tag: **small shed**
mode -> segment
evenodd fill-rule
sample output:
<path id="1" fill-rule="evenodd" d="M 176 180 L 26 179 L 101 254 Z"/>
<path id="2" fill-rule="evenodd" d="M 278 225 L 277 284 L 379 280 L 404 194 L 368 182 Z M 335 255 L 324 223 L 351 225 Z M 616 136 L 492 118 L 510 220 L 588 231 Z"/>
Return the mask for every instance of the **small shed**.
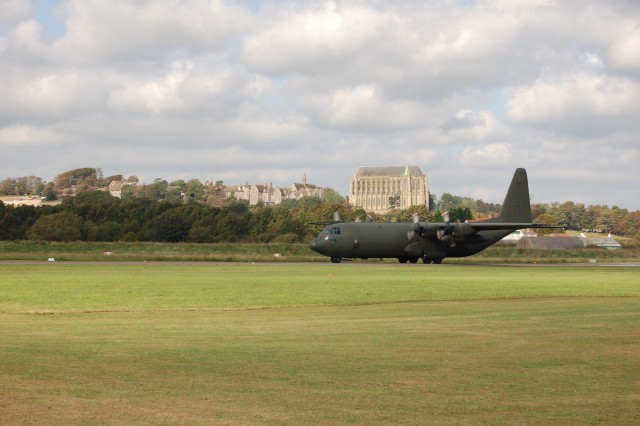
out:
<path id="1" fill-rule="evenodd" d="M 590 237 L 586 237 L 587 245 L 595 246 L 608 249 L 618 249 L 622 248 L 621 244 L 617 242 L 614 238 L 610 237 L 598 238 Z"/>
<path id="2" fill-rule="evenodd" d="M 546 237 L 530 238 L 523 238 L 518 241 L 517 247 L 523 249 L 541 249 L 556 250 L 569 249 L 584 248 L 586 245 L 584 240 L 579 237 L 572 237 L 568 236 L 564 237 L 554 237 L 544 236 Z"/>

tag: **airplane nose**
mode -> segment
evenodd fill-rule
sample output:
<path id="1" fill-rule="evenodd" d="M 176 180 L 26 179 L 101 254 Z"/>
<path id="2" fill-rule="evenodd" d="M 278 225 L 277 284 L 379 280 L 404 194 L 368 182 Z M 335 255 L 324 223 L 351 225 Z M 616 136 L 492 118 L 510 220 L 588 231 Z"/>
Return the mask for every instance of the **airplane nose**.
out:
<path id="1" fill-rule="evenodd" d="M 320 240 L 316 239 L 314 240 L 312 240 L 310 244 L 310 247 L 312 250 L 322 254 L 321 250 L 322 244 L 322 243 Z"/>

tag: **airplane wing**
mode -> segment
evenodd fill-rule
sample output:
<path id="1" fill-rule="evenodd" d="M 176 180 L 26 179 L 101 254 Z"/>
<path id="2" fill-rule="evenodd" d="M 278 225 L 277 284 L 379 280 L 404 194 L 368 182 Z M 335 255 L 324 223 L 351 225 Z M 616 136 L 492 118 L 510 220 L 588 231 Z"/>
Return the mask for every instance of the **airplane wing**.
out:
<path id="1" fill-rule="evenodd" d="M 423 237 L 427 238 L 436 236 L 440 239 L 446 235 L 450 235 L 466 237 L 470 237 L 482 231 L 499 230 L 513 230 L 529 228 L 535 229 L 546 228 L 564 228 L 561 226 L 556 226 L 526 222 L 501 222 L 483 221 L 481 222 L 446 222 L 442 223 L 416 222 L 412 232 L 416 232 Z"/>
<path id="2" fill-rule="evenodd" d="M 521 229 L 530 228 L 534 229 L 545 228 L 554 228 L 561 229 L 565 227 L 561 226 L 557 226 L 544 224 L 532 223 L 509 223 L 487 222 L 472 222 L 466 224 L 476 231 L 487 230 L 494 230 L 517 229 Z"/>

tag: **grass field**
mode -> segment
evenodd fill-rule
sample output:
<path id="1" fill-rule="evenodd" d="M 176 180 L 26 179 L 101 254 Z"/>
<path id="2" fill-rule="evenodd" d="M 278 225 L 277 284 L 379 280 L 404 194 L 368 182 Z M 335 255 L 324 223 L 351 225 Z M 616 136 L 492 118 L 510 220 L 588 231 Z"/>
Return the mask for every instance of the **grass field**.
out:
<path id="1" fill-rule="evenodd" d="M 511 267 L 460 265 L 322 264 L 73 264 L 58 263 L 31 265 L 0 264 L 0 424 L 600 424 L 638 424 L 640 420 L 640 267 L 614 267 Z"/>

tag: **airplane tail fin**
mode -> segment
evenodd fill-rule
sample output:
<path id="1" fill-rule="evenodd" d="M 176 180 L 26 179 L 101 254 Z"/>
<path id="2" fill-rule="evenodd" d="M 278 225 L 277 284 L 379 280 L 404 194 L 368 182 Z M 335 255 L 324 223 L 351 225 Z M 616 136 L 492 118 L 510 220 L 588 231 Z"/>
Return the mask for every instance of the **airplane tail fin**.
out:
<path id="1" fill-rule="evenodd" d="M 515 172 L 506 196 L 502 205 L 499 216 L 496 221 L 507 223 L 531 223 L 532 219 L 527 174 L 525 168 L 518 168 Z"/>

